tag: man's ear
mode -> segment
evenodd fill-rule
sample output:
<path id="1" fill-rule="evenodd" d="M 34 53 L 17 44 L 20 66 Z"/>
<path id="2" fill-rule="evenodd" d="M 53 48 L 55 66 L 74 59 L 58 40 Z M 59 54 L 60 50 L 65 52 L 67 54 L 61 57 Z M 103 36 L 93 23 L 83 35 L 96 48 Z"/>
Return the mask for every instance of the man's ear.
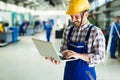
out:
<path id="1" fill-rule="evenodd" d="M 86 10 L 85 15 L 87 18 L 89 15 L 89 14 Z"/>

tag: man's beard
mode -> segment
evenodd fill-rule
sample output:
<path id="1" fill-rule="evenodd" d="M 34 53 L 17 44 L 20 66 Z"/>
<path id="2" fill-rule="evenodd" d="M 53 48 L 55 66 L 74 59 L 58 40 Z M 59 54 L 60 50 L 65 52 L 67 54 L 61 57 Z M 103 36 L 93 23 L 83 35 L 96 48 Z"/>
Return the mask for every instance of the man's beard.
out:
<path id="1" fill-rule="evenodd" d="M 80 22 L 79 21 L 75 21 L 74 23 L 73 21 L 73 25 L 77 27 L 80 26 Z"/>

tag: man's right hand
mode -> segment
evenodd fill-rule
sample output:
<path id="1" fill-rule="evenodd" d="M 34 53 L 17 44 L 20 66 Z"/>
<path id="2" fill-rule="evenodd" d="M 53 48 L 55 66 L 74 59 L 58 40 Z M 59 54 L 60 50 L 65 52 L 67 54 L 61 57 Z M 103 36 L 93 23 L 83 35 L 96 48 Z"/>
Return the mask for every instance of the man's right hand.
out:
<path id="1" fill-rule="evenodd" d="M 60 64 L 60 61 L 53 60 L 55 59 L 51 57 L 49 58 L 45 57 L 45 59 L 49 59 L 53 64 Z"/>

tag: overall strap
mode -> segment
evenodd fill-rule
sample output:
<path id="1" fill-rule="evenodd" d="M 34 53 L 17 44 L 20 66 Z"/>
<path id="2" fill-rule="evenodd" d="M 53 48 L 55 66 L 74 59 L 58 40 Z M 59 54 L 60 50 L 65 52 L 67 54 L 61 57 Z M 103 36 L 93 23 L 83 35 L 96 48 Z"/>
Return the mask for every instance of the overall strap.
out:
<path id="1" fill-rule="evenodd" d="M 91 25 L 88 31 L 86 36 L 85 41 L 88 41 L 90 34 L 91 30 L 93 26 L 94 25 Z"/>
<path id="2" fill-rule="evenodd" d="M 70 40 L 70 37 L 72 33 L 74 26 L 72 26 L 69 31 L 68 36 L 68 40 Z"/>
<path id="3" fill-rule="evenodd" d="M 120 39 L 120 34 L 118 28 L 117 27 L 117 23 L 115 23 L 113 24 L 118 36 Z M 118 25 L 119 25 L 119 24 L 118 23 Z"/>

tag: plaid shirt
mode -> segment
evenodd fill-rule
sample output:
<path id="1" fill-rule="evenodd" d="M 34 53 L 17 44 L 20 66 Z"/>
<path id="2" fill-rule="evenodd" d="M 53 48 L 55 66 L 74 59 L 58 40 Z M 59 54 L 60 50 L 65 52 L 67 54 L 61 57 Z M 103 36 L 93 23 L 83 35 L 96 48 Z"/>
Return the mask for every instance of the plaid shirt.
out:
<path id="1" fill-rule="evenodd" d="M 94 26 L 91 30 L 91 31 L 88 42 L 88 56 L 90 60 L 89 65 L 90 66 L 95 66 L 95 64 L 97 64 L 101 62 L 104 62 L 105 56 L 105 40 L 104 36 L 102 32 L 98 27 Z M 91 25 L 88 21 L 84 26 L 77 28 L 79 27 L 74 27 L 70 38 L 72 41 L 77 42 L 85 41 L 85 38 L 87 34 L 87 32 L 89 28 L 92 24 Z M 62 52 L 62 51 L 67 49 L 68 35 L 70 27 L 67 27 L 64 31 L 63 35 L 63 39 L 61 43 L 62 43 L 60 51 Z"/>

